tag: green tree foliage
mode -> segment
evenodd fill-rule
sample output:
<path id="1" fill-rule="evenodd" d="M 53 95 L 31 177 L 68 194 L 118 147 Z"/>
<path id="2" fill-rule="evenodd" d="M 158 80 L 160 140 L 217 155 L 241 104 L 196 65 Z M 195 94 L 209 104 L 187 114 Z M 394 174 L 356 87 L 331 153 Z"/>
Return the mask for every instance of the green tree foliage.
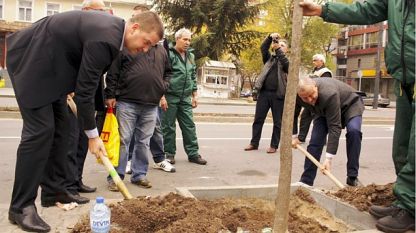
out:
<path id="1" fill-rule="evenodd" d="M 252 23 L 258 14 L 260 5 L 249 5 L 247 0 L 155 0 L 154 2 L 156 9 L 169 24 L 169 31 L 174 32 L 183 27 L 191 29 L 195 34 L 192 47 L 195 48 L 195 52 L 196 58 L 208 57 L 214 60 L 219 60 L 223 54 L 231 54 L 238 57 L 242 50 L 246 49 L 252 40 L 259 37 L 259 32 L 247 29 L 246 25 Z"/>
<path id="2" fill-rule="evenodd" d="M 260 46 L 266 35 L 277 31 L 281 36 L 283 38 L 287 40 L 290 47 L 292 28 L 292 18 L 293 0 L 288 0 L 284 1 L 278 0 L 269 0 L 268 3 L 263 5 L 263 9 L 268 13 L 262 20 L 264 25 L 260 26 L 257 21 L 249 27 L 252 30 L 260 31 L 264 33 L 262 36 L 252 41 L 252 45 L 241 53 L 242 70 L 251 73 L 255 72 L 259 73 L 263 65 L 261 61 Z M 336 37 L 338 32 L 339 28 L 336 24 L 325 23 L 320 17 L 304 17 L 303 27 L 301 65 L 308 70 L 312 70 L 312 56 L 317 53 L 325 54 L 327 58 L 327 65 L 332 69 L 331 55 L 327 54 L 331 39 Z M 319 0 L 317 4 L 323 4 L 323 0 Z"/>

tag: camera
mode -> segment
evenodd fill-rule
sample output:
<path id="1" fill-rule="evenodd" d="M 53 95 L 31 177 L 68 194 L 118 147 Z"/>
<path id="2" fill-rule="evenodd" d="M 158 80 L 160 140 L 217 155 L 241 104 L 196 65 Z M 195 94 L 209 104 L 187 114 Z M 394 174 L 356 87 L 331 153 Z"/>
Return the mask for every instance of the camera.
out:
<path id="1" fill-rule="evenodd" d="M 279 39 L 280 38 L 276 37 L 272 39 L 272 42 L 275 43 L 279 43 Z"/>

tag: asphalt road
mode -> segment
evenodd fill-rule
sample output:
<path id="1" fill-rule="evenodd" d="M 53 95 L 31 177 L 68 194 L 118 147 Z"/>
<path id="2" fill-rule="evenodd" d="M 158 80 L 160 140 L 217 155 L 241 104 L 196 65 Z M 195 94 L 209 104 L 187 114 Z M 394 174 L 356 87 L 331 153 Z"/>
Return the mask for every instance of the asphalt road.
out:
<path id="1" fill-rule="evenodd" d="M 276 184 L 278 180 L 279 166 L 279 153 L 270 155 L 265 153 L 270 141 L 272 124 L 265 124 L 263 132 L 263 137 L 258 151 L 246 152 L 242 150 L 249 142 L 251 135 L 251 123 L 197 123 L 197 131 L 201 155 L 208 160 L 208 166 L 202 166 L 189 163 L 183 151 L 181 135 L 179 130 L 177 136 L 177 173 L 167 173 L 160 170 L 149 168 L 148 177 L 154 187 L 150 189 L 143 189 L 135 186 L 128 182 L 128 175 L 126 184 L 133 196 L 146 195 L 159 195 L 174 191 L 175 187 L 192 186 L 219 186 L 269 184 Z M 360 163 L 361 168 L 359 177 L 363 184 L 368 184 L 372 183 L 383 184 L 394 181 L 395 177 L 391 156 L 393 128 L 391 125 L 363 125 L 363 143 Z M 10 200 L 13 182 L 17 148 L 20 138 L 22 123 L 21 119 L 0 119 L 0 181 L 1 185 L 0 200 L 0 205 L 7 206 Z M 107 191 L 106 186 L 106 173 L 104 168 L 96 163 L 93 156 L 88 156 L 84 171 L 84 183 L 98 187 L 98 192 L 91 194 L 84 195 L 92 199 L 99 195 L 109 198 L 121 198 L 121 194 Z M 346 167 L 345 132 L 343 131 L 338 153 L 333 164 L 333 173 L 341 182 L 345 182 Z M 297 182 L 303 169 L 304 156 L 298 151 L 294 151 L 293 156 L 292 182 Z M 331 188 L 335 187 L 329 179 L 319 173 L 315 183 L 315 187 Z"/>

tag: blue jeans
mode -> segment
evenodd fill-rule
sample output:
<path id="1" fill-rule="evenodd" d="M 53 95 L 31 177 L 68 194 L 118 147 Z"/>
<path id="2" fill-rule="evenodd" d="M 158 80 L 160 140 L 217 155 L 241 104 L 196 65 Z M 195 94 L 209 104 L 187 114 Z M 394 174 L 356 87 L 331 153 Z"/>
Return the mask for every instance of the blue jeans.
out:
<path id="1" fill-rule="evenodd" d="M 153 135 L 150 140 L 150 149 L 153 156 L 153 159 L 155 163 L 159 163 L 165 160 L 165 155 L 163 141 L 163 135 L 161 129 L 161 117 L 163 113 L 161 108 L 159 106 L 157 112 L 156 124 L 155 129 Z M 129 148 L 128 161 L 130 161 L 134 152 L 134 134 L 130 143 Z"/>
<path id="2" fill-rule="evenodd" d="M 163 141 L 163 136 L 161 128 L 161 122 L 162 108 L 158 107 L 156 120 L 156 124 L 153 135 L 150 140 L 150 149 L 153 156 L 153 159 L 155 163 L 159 163 L 165 160 L 165 155 Z"/>
<path id="3" fill-rule="evenodd" d="M 362 116 L 357 116 L 350 119 L 346 126 L 347 131 L 346 135 L 347 157 L 347 176 L 352 177 L 358 177 L 359 159 L 361 148 L 362 135 L 361 128 L 362 120 Z M 326 143 L 326 140 L 328 132 L 327 122 L 325 117 L 318 117 L 314 122 L 310 141 L 307 150 L 314 158 L 320 161 L 321 156 L 323 148 Z M 300 181 L 306 184 L 313 186 L 314 181 L 317 172 L 317 168 L 309 159 L 305 158 L 304 171 L 301 177 Z"/>
<path id="4" fill-rule="evenodd" d="M 157 106 L 145 105 L 133 103 L 118 101 L 116 105 L 117 110 L 116 114 L 119 126 L 120 140 L 120 153 L 119 164 L 116 170 L 122 180 L 124 179 L 128 158 L 129 147 L 133 134 L 135 139 L 134 145 L 134 149 L 131 168 L 132 172 L 131 178 L 131 182 L 135 182 L 146 177 L 148 169 L 148 156 L 150 153 L 149 143 L 155 127 L 157 111 Z M 112 180 L 109 176 L 108 181 Z"/>

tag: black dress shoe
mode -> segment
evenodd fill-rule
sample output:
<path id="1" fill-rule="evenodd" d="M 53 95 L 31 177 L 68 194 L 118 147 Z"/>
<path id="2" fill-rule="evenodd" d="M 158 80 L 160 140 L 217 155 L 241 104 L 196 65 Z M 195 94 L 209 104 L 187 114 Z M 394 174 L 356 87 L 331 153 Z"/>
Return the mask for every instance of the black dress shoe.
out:
<path id="1" fill-rule="evenodd" d="M 9 211 L 9 217 L 8 215 L 9 220 L 12 224 L 16 224 L 25 231 L 32 232 L 49 232 L 51 229 L 49 225 L 40 218 L 40 217 L 37 213 L 36 207 L 33 204 L 22 209 L 22 213 L 18 213 L 11 211 Z"/>
<path id="2" fill-rule="evenodd" d="M 41 196 L 41 204 L 44 208 L 45 207 L 55 206 L 56 202 L 64 203 L 68 203 L 75 202 L 78 204 L 84 204 L 89 202 L 90 201 L 88 198 L 80 196 L 81 195 L 72 194 L 68 192 L 67 193 L 54 195 L 55 196 Z"/>
<path id="3" fill-rule="evenodd" d="M 347 185 L 354 187 L 358 186 L 362 186 L 361 182 L 359 181 L 357 177 L 347 177 L 346 182 Z"/>
<path id="4" fill-rule="evenodd" d="M 86 185 L 85 185 L 81 182 L 77 190 L 80 193 L 91 193 L 95 192 L 97 188 L 95 187 L 90 187 Z"/>
<path id="5" fill-rule="evenodd" d="M 206 165 L 207 163 L 207 161 L 203 159 L 202 159 L 200 155 L 197 156 L 189 158 L 188 159 L 189 162 L 194 163 L 201 165 Z"/>
<path id="6" fill-rule="evenodd" d="M 257 146 L 250 144 L 245 148 L 243 149 L 246 151 L 258 150 L 258 146 Z"/>

